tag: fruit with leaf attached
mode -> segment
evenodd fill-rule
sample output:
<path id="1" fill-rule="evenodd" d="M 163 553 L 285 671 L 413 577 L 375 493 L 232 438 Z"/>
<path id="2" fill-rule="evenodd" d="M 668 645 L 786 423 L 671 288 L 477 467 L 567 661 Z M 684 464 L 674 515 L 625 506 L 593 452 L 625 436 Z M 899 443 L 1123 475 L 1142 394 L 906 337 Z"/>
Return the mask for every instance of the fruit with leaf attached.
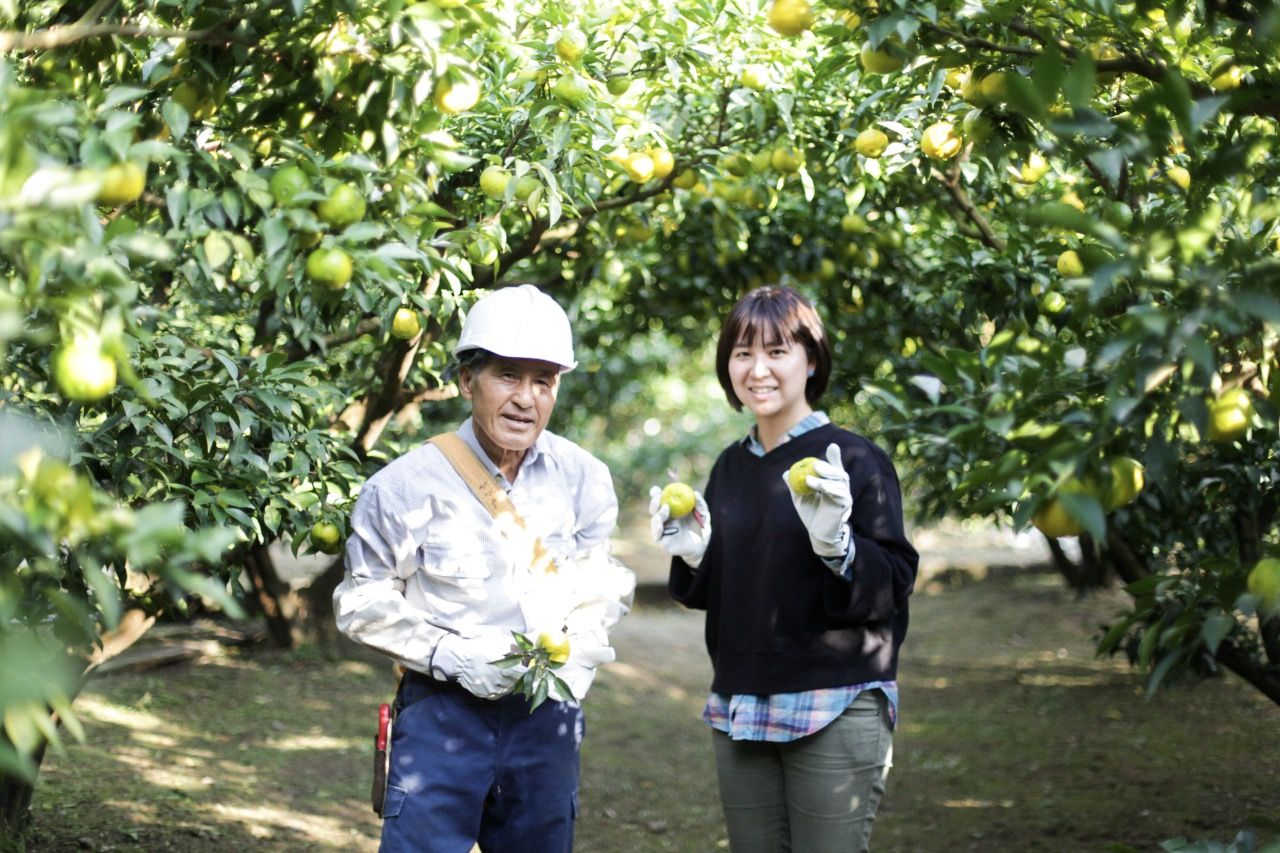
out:
<path id="1" fill-rule="evenodd" d="M 391 332 L 393 337 L 402 340 L 409 340 L 416 336 L 421 329 L 421 325 L 418 313 L 413 309 L 406 307 L 399 307 L 393 317 Z"/>
<path id="2" fill-rule="evenodd" d="M 1077 536 L 1083 532 L 1084 528 L 1075 518 L 1068 513 L 1065 507 L 1058 497 L 1054 496 L 1045 501 L 1033 515 L 1032 520 L 1033 525 L 1049 538 L 1056 538 L 1068 536 Z"/>
<path id="3" fill-rule="evenodd" d="M 870 128 L 860 132 L 855 139 L 855 148 L 859 154 L 872 159 L 880 157 L 890 141 L 886 133 L 876 128 Z"/>
<path id="4" fill-rule="evenodd" d="M 335 229 L 344 228 L 362 220 L 366 211 L 366 204 L 363 195 L 352 184 L 342 183 L 334 187 L 327 197 L 317 204 L 316 213 L 319 219 Z"/>
<path id="5" fill-rule="evenodd" d="M 311 189 L 311 182 L 307 173 L 295 164 L 278 168 L 272 175 L 269 182 L 269 188 L 272 196 L 277 205 L 284 207 L 291 205 L 296 196 Z"/>
<path id="6" fill-rule="evenodd" d="M 527 173 L 516 179 L 516 183 L 514 191 L 514 195 L 516 199 L 522 202 L 527 202 L 534 193 L 542 187 L 541 183 L 533 174 Z"/>
<path id="7" fill-rule="evenodd" d="M 338 247 L 321 247 L 312 251 L 308 256 L 305 263 L 305 273 L 312 283 L 326 290 L 337 291 L 344 289 L 352 277 L 353 265 L 350 256 Z"/>
<path id="8" fill-rule="evenodd" d="M 133 201 L 140 197 L 145 187 L 145 171 L 136 163 L 126 161 L 113 164 L 104 170 L 96 197 L 98 203 L 111 206 L 123 205 Z"/>
<path id="9" fill-rule="evenodd" d="M 682 482 L 673 482 L 663 488 L 660 495 L 660 503 L 668 508 L 670 518 L 680 518 L 692 512 L 696 503 L 694 489 Z"/>
<path id="10" fill-rule="evenodd" d="M 955 130 L 951 123 L 943 121 L 935 123 L 926 128 L 921 137 L 920 145 L 922 150 L 929 158 L 937 160 L 946 160 L 955 157 L 963 147 L 963 139 Z"/>
<path id="11" fill-rule="evenodd" d="M 337 525 L 330 521 L 321 520 L 314 523 L 310 528 L 309 535 L 312 545 L 316 550 L 326 554 L 337 554 L 341 549 L 341 532 Z"/>
<path id="12" fill-rule="evenodd" d="M 807 495 L 813 493 L 813 489 L 808 483 L 808 478 L 815 475 L 815 467 L 819 459 L 811 456 L 800 459 L 789 468 L 787 476 L 787 481 L 790 489 L 797 495 Z"/>
<path id="13" fill-rule="evenodd" d="M 547 658 L 551 663 L 562 664 L 568 661 L 571 650 L 570 640 L 566 632 L 562 630 L 555 631 L 540 631 L 536 639 L 536 647 L 547 653 Z"/>
<path id="14" fill-rule="evenodd" d="M 777 32 L 786 36 L 795 36 L 811 28 L 814 21 L 814 13 L 808 0 L 773 0 L 767 12 L 768 25 Z"/>
<path id="15" fill-rule="evenodd" d="M 480 176 L 479 183 L 481 190 L 488 198 L 496 200 L 504 200 L 507 186 L 511 179 L 511 173 L 503 167 L 496 165 L 490 165 L 484 169 Z"/>
<path id="16" fill-rule="evenodd" d="M 1245 389 L 1236 387 L 1224 391 L 1208 405 L 1209 411 L 1208 438 L 1215 442 L 1231 442 L 1244 436 L 1252 420 L 1254 409 L 1251 396 Z"/>
<path id="17" fill-rule="evenodd" d="M 1109 463 L 1110 482 L 1101 498 L 1105 510 L 1112 510 L 1128 504 L 1135 500 L 1145 485 L 1144 467 L 1137 461 L 1129 457 L 1115 457 Z"/>
<path id="18" fill-rule="evenodd" d="M 115 360 L 104 352 L 101 339 L 95 334 L 80 334 L 54 352 L 52 363 L 53 377 L 61 393 L 70 400 L 86 403 L 96 401 L 106 396 L 116 387 L 117 371 Z"/>
<path id="19" fill-rule="evenodd" d="M 560 76 L 552 86 L 551 91 L 552 95 L 563 103 L 571 107 L 581 108 L 590 100 L 590 92 L 585 83 L 576 74 L 568 73 Z"/>

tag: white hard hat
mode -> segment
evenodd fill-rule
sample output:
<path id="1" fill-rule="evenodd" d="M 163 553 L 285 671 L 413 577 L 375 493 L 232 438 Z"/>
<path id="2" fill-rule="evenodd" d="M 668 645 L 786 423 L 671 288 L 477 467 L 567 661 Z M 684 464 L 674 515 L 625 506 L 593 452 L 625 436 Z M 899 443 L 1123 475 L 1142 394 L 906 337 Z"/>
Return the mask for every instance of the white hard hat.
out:
<path id="1" fill-rule="evenodd" d="M 569 320 L 563 309 L 551 298 L 530 284 L 498 289 L 487 294 L 475 303 L 466 316 L 458 343 L 452 351 L 455 358 L 468 350 L 481 349 L 504 357 L 535 359 L 559 364 L 564 372 L 575 368 Z"/>

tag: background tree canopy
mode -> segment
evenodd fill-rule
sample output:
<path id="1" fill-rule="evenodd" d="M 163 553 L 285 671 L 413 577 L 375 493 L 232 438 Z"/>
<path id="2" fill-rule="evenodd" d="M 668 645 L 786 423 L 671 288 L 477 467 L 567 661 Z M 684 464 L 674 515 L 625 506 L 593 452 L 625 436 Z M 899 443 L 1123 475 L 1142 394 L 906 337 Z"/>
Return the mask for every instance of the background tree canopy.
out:
<path id="1" fill-rule="evenodd" d="M 353 496 L 379 465 L 458 415 L 442 371 L 466 305 L 489 288 L 532 281 L 560 300 L 574 318 L 581 368 L 568 376 L 555 423 L 608 458 L 624 496 L 641 494 L 667 471 L 700 483 L 717 448 L 736 430 L 707 359 L 720 315 L 749 286 L 786 282 L 811 295 L 827 320 L 839 358 L 827 408 L 892 449 L 924 517 L 981 516 L 1082 541 L 1078 561 L 1055 546 L 1064 574 L 1081 586 L 1116 572 L 1133 594 L 1134 610 L 1101 640 L 1100 651 L 1126 651 L 1156 687 L 1174 671 L 1229 668 L 1280 704 L 1280 537 L 1277 530 L 1278 177 L 1278 9 L 1264 0 L 1001 2 L 555 2 L 504 0 L 166 0 L 0 3 L 0 536 L 0 702 L 5 709 L 0 771 L 29 781 L 58 719 L 75 731 L 69 704 L 87 670 L 162 613 L 270 599 L 263 554 L 272 540 L 337 554 Z"/>

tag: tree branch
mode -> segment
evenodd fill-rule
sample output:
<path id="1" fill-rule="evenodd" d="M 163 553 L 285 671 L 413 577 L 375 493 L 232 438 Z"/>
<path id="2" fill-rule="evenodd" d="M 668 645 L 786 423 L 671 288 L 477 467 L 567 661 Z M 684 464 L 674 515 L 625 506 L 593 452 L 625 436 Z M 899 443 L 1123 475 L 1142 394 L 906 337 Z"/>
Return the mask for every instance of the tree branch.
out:
<path id="1" fill-rule="evenodd" d="M 1005 241 L 998 237 L 987 220 L 982 215 L 972 203 L 964 189 L 959 183 L 959 176 L 957 171 L 950 175 L 946 175 L 935 169 L 933 173 L 967 217 L 977 228 L 982 242 L 990 248 L 1001 253 L 1006 249 Z"/>

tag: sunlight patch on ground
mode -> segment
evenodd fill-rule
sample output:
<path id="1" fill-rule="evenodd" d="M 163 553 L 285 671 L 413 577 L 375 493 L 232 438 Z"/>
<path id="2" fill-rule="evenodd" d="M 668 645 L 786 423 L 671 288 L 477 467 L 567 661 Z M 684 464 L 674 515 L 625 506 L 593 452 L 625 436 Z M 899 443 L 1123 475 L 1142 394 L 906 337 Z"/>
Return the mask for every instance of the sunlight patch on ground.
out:
<path id="1" fill-rule="evenodd" d="M 963 798 L 965 799 L 953 799 L 943 801 L 942 805 L 947 808 L 970 809 L 983 809 L 996 807 L 1003 808 L 1012 808 L 1014 804 L 1014 800 L 1008 799 L 997 801 L 973 799 Z"/>
<path id="2" fill-rule="evenodd" d="M 344 839 L 350 834 L 351 825 L 338 819 L 316 815 L 299 814 L 286 808 L 278 808 L 260 805 L 248 806 L 221 803 L 211 809 L 217 819 L 234 821 L 255 837 L 265 840 L 274 838 L 278 830 L 285 830 L 313 839 L 317 845 L 335 846 L 338 839 Z"/>
<path id="3" fill-rule="evenodd" d="M 606 672 L 610 679 L 625 682 L 627 687 L 637 687 L 646 691 L 659 690 L 668 698 L 674 701 L 684 701 L 690 696 L 683 688 L 664 682 L 648 670 L 622 662 L 616 661 L 610 664 Z"/>
<path id="4" fill-rule="evenodd" d="M 337 738 L 329 736 L 312 734 L 300 734 L 289 736 L 272 738 L 270 748 L 279 751 L 286 752 L 310 750 L 323 750 L 346 751 L 361 749 L 365 743 L 363 739 L 358 740 L 353 738 Z"/>
<path id="5" fill-rule="evenodd" d="M 1110 679 L 1103 674 L 1085 675 L 1075 675 L 1044 673 L 1025 673 L 1018 676 L 1018 684 L 1040 687 L 1083 687 L 1104 685 L 1110 683 Z"/>

